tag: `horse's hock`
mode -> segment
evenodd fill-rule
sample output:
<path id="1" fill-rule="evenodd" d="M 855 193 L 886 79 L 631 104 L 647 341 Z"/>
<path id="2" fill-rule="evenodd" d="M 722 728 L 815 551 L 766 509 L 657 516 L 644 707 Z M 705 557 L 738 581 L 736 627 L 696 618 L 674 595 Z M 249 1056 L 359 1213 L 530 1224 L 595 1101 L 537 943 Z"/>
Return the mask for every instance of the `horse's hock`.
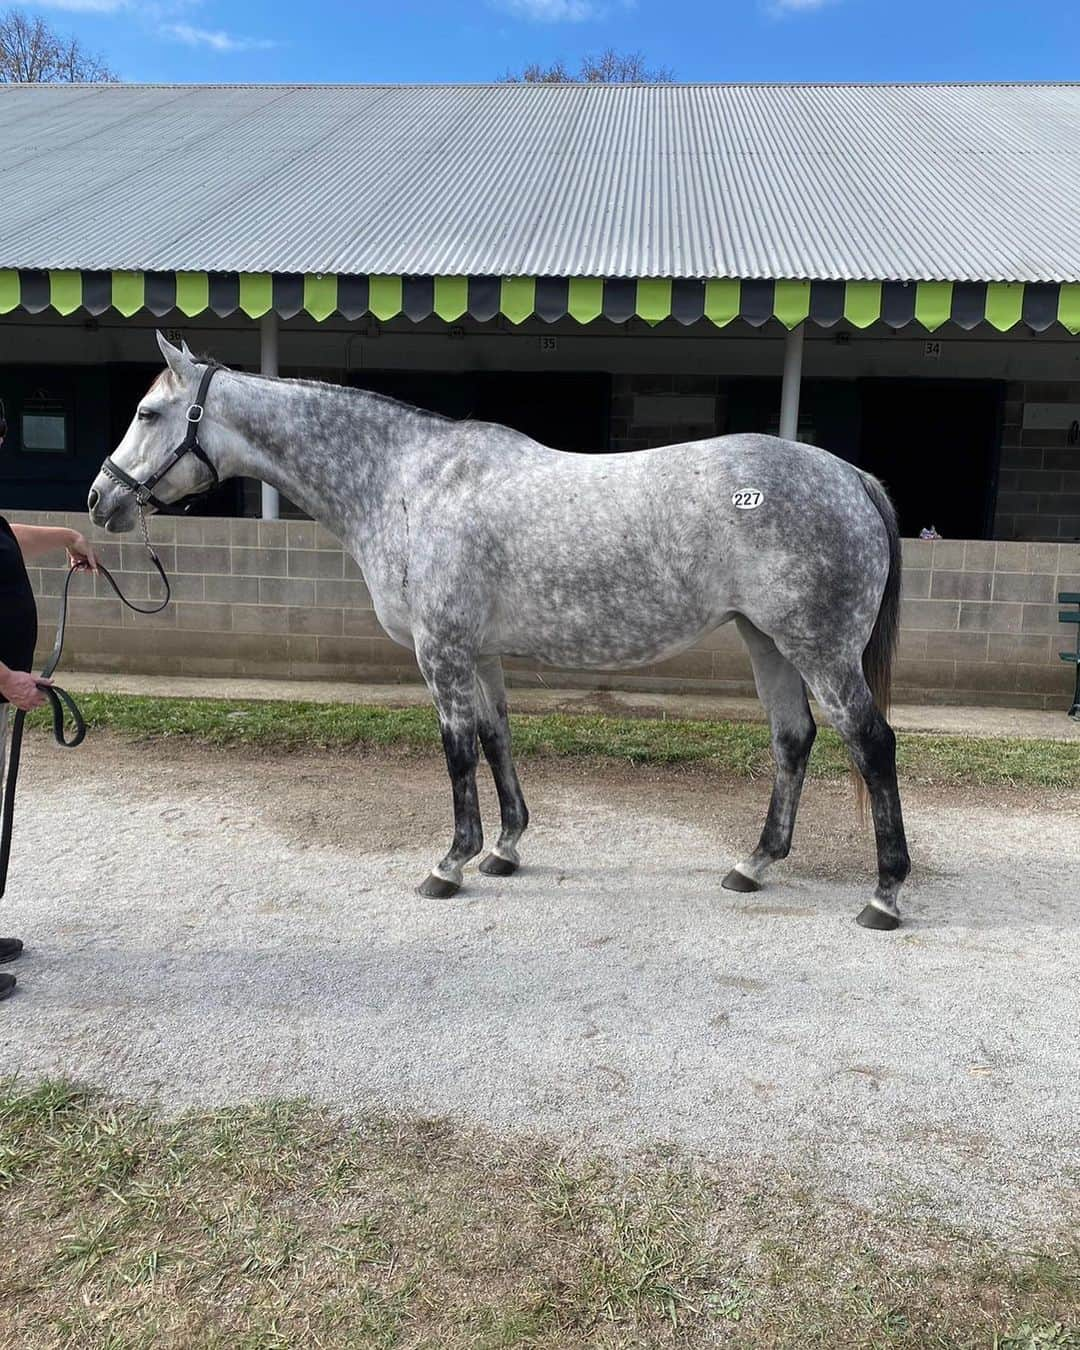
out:
<path id="1" fill-rule="evenodd" d="M 357 567 L 327 530 L 311 522 L 155 517 L 150 532 L 174 581 L 174 602 L 163 614 L 134 623 L 102 585 L 72 601 L 69 667 L 104 672 L 323 679 L 417 680 L 413 655 L 383 635 Z M 904 544 L 904 595 L 901 644 L 893 691 L 900 700 L 1068 709 L 1074 674 L 1058 657 L 1068 632 L 1058 617 L 1057 594 L 1080 589 L 1080 544 L 906 540 Z M 616 688 L 753 693 L 749 659 L 733 625 L 726 626 L 676 658 L 645 669 L 601 675 L 543 669 L 544 683 Z M 154 582 L 142 544 L 105 538 L 102 555 L 132 599 L 153 595 Z M 41 612 L 40 648 L 46 652 L 65 572 L 58 567 L 30 569 Z M 86 527 L 81 515 L 16 512 L 13 520 Z M 511 682 L 534 682 L 536 667 L 524 662 L 507 662 Z"/>

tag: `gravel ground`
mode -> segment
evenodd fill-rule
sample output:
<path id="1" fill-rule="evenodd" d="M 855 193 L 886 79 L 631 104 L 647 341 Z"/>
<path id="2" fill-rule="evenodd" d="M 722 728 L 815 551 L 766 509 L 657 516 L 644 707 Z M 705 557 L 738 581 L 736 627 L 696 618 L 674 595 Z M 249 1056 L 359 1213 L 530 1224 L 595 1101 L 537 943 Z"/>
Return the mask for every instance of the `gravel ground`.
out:
<path id="1" fill-rule="evenodd" d="M 452 902 L 423 901 L 412 891 L 446 842 L 449 804 L 442 767 L 432 758 L 255 754 L 127 744 L 102 736 L 70 758 L 33 736 L 24 764 L 16 845 L 2 928 L 27 940 L 16 996 L 0 1007 L 0 1063 L 27 1075 L 62 1074 L 172 1107 L 299 1094 L 350 1107 L 453 1115 L 468 1122 L 623 1150 L 669 1143 L 751 1175 L 773 1168 L 880 1209 L 922 1210 L 995 1231 L 1050 1232 L 1080 1215 L 1080 992 L 1080 794 L 910 788 L 905 795 L 916 871 L 905 893 L 905 927 L 895 934 L 867 933 L 852 922 L 869 893 L 872 857 L 844 784 L 809 784 L 793 858 L 757 896 L 722 892 L 718 879 L 757 837 L 769 785 L 720 779 L 700 767 L 679 770 L 539 760 L 523 773 L 533 817 L 522 874 L 502 881 L 477 875 Z"/>

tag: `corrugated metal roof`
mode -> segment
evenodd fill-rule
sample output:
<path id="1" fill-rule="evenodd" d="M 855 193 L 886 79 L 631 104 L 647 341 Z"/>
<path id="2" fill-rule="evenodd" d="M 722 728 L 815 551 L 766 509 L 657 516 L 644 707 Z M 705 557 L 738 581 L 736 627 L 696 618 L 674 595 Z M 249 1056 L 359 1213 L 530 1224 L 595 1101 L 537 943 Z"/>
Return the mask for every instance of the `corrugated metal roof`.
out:
<path id="1" fill-rule="evenodd" d="M 0 268 L 189 270 L 452 275 L 1048 281 L 1080 281 L 1080 85 L 277 86 L 0 86 Z"/>

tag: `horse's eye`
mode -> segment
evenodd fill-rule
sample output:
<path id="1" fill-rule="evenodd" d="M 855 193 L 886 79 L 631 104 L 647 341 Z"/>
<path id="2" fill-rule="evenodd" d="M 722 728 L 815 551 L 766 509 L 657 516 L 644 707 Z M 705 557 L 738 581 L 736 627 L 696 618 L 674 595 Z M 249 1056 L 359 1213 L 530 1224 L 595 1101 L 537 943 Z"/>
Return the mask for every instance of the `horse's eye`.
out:
<path id="1" fill-rule="evenodd" d="M 152 421 L 158 416 L 157 412 L 151 409 L 145 408 L 139 408 L 137 415 L 138 419 L 144 421 Z"/>

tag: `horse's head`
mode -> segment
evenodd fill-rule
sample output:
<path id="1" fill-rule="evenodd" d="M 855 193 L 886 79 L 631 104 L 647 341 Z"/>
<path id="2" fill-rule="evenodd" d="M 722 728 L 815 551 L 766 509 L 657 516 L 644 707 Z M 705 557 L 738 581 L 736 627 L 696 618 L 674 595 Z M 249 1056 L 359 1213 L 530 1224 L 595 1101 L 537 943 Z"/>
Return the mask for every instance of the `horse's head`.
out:
<path id="1" fill-rule="evenodd" d="M 196 362 L 186 345 L 176 349 L 158 332 L 157 339 L 167 366 L 144 395 L 121 443 L 103 465 L 88 494 L 88 510 L 94 523 L 118 534 L 130 530 L 136 523 L 140 494 L 148 511 L 199 492 L 219 481 L 213 453 L 214 432 L 198 405 L 199 388 L 208 368 Z"/>

